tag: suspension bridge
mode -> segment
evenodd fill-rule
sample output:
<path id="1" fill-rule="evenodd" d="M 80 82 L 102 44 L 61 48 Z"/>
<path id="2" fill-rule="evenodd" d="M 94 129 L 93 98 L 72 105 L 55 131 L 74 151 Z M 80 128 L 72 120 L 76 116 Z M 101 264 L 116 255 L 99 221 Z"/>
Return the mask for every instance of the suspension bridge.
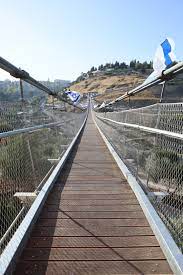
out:
<path id="1" fill-rule="evenodd" d="M 182 119 L 183 103 L 162 103 L 142 108 L 126 110 L 118 112 L 107 112 L 106 108 L 96 110 L 92 108 L 93 102 L 89 97 L 87 110 L 80 107 L 74 113 L 71 106 L 69 111 L 60 112 L 49 106 L 42 108 L 24 102 L 12 103 L 1 103 L 0 110 L 1 131 L 0 136 L 1 155 L 0 164 L 1 181 L 0 190 L 1 223 L 0 240 L 1 249 L 0 264 L 0 274 L 162 274 L 183 274 L 182 201 L 183 159 L 182 155 L 183 141 Z M 17 68 L 5 60 L 1 58 L 0 67 L 16 77 L 71 105 L 71 103 L 30 77 L 28 73 Z M 150 86 L 156 85 L 163 81 L 167 81 L 182 71 L 183 66 L 181 62 L 166 71 L 155 81 L 132 91 L 125 96 L 141 91 Z"/>

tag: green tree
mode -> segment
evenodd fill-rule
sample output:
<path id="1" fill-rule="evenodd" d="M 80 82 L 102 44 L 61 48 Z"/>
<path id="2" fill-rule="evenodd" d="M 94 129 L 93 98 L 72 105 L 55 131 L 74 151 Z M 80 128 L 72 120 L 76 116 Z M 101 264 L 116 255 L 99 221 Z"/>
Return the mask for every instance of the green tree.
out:
<path id="1" fill-rule="evenodd" d="M 133 59 L 130 63 L 130 68 L 135 69 L 136 67 L 136 58 L 134 61 Z"/>
<path id="2" fill-rule="evenodd" d="M 119 69 L 126 69 L 128 67 L 125 62 L 121 62 L 123 63 L 120 63 L 119 67 L 121 68 Z"/>
<path id="3" fill-rule="evenodd" d="M 119 62 L 117 60 L 114 65 L 114 68 L 117 69 L 119 68 Z"/>
<path id="4" fill-rule="evenodd" d="M 100 66 L 99 64 L 98 70 L 101 70 L 101 72 L 104 68 L 103 64 L 101 64 Z"/>

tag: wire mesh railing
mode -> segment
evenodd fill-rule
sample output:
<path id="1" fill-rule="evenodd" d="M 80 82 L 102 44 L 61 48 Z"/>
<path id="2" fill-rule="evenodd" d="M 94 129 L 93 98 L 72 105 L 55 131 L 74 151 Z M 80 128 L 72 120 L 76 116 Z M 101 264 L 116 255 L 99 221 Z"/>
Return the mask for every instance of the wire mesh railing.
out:
<path id="1" fill-rule="evenodd" d="M 153 105 L 141 108 L 125 110 L 126 111 L 116 112 L 112 112 L 100 113 L 100 116 L 114 120 L 120 122 L 140 125 L 142 126 L 154 128 L 168 131 L 178 133 L 183 133 L 183 129 L 182 125 L 183 121 L 183 116 L 182 112 L 183 108 L 183 103 L 164 103 L 162 104 L 158 103 Z"/>
<path id="2" fill-rule="evenodd" d="M 67 112 L 56 110 L 49 106 L 43 108 L 36 104 L 4 102 L 0 104 L 0 148 L 1 152 L 0 157 L 0 241 L 0 252 L 2 252 L 8 243 L 25 216 L 44 183 L 75 136 L 80 128 L 86 116 L 86 112 L 76 111 L 78 112 Z"/>
<path id="3" fill-rule="evenodd" d="M 95 113 L 96 121 L 103 132 L 118 153 L 123 161 L 134 175 L 154 206 L 157 212 L 170 231 L 179 247 L 183 252 L 183 134 L 183 103 L 172 104 L 157 104 L 147 107 L 119 112 Z"/>

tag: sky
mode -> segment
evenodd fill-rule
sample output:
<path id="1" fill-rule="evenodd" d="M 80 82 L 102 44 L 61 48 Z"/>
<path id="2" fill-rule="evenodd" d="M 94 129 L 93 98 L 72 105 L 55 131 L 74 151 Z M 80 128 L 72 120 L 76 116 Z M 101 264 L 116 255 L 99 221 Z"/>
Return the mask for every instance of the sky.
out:
<path id="1" fill-rule="evenodd" d="M 141 61 L 151 61 L 157 47 L 166 37 L 171 37 L 175 41 L 176 47 L 176 55 L 178 60 L 183 60 L 183 41 L 182 22 L 183 0 L 71 0 L 31 0 L 27 1 L 23 0 L 0 0 L 0 56 L 4 58 L 16 66 L 29 72 L 31 76 L 38 80 L 57 79 L 74 80 L 79 76 L 81 72 L 86 72 L 93 66 L 97 66 L 107 62 L 124 61 L 128 63 L 135 58 Z M 8 78 L 8 74 L 0 70 L 0 80 Z"/>

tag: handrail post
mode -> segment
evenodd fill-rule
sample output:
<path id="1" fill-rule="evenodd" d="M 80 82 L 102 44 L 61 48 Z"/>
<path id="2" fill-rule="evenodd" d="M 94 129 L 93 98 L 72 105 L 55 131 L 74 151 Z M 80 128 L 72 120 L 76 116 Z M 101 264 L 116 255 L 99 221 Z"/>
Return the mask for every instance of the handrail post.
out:
<path id="1" fill-rule="evenodd" d="M 22 105 L 24 103 L 24 99 L 23 86 L 22 79 L 21 78 L 19 84 L 20 82 L 20 87 L 21 99 Z"/>
<path id="2" fill-rule="evenodd" d="M 166 80 L 165 82 L 164 80 L 161 92 L 160 100 L 159 103 L 162 103 L 165 89 L 166 84 Z"/>

